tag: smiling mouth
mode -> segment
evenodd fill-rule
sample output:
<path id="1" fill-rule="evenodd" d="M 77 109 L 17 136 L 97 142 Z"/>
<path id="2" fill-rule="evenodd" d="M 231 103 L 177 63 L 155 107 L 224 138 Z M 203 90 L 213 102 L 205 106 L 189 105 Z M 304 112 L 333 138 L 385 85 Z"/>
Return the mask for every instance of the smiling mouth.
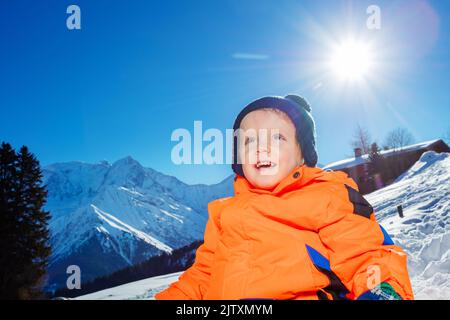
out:
<path id="1" fill-rule="evenodd" d="M 258 169 L 271 168 L 276 166 L 276 164 L 270 161 L 259 161 L 255 164 L 255 168 Z"/>

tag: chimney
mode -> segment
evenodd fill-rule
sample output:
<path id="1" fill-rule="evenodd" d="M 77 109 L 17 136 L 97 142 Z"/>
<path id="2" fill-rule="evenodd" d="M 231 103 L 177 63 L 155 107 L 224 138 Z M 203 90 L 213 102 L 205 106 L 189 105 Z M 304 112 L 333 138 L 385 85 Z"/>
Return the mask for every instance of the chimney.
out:
<path id="1" fill-rule="evenodd" d="M 359 148 L 354 148 L 355 159 L 356 158 L 361 157 L 362 155 L 362 149 L 358 147 Z"/>

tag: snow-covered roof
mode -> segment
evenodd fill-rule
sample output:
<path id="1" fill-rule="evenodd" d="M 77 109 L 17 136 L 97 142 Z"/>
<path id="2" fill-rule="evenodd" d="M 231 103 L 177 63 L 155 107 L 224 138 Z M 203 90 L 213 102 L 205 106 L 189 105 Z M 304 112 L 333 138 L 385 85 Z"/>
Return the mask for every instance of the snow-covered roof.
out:
<path id="1" fill-rule="evenodd" d="M 356 158 L 354 157 L 334 162 L 327 165 L 322 169 L 338 170 L 352 167 L 363 164 L 369 162 L 369 156 L 370 155 L 366 154 Z M 402 153 L 415 151 L 419 150 L 424 149 L 439 141 L 439 139 L 434 139 L 436 140 L 431 140 L 403 147 L 401 149 L 397 149 L 381 150 L 380 154 L 384 156 L 389 156 L 395 153 L 400 152 Z"/>

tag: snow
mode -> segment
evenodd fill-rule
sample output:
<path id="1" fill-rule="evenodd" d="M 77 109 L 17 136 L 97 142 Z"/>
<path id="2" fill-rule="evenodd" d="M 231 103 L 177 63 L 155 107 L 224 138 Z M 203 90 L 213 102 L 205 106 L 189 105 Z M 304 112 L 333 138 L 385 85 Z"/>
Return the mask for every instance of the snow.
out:
<path id="1" fill-rule="evenodd" d="M 181 216 L 174 214 L 172 214 L 165 210 L 161 209 L 160 210 L 161 212 L 168 216 L 173 218 L 181 223 L 184 223 L 184 221 L 183 221 Z"/>
<path id="2" fill-rule="evenodd" d="M 118 188 L 118 190 L 122 190 L 131 194 L 132 195 L 140 196 L 144 196 L 144 195 L 134 190 L 129 189 L 122 186 Z"/>
<path id="3" fill-rule="evenodd" d="M 159 292 L 165 289 L 173 282 L 177 281 L 182 272 L 174 273 L 150 278 L 107 289 L 75 298 L 75 300 L 154 300 L 154 295 Z"/>
<path id="4" fill-rule="evenodd" d="M 138 238 L 143 240 L 149 244 L 156 247 L 162 251 L 169 253 L 171 253 L 173 249 L 168 246 L 160 241 L 143 232 L 132 227 L 122 222 L 110 214 L 99 209 L 95 205 L 91 204 L 92 207 L 102 220 L 106 221 L 110 226 L 116 229 L 132 234 Z"/>
<path id="5" fill-rule="evenodd" d="M 328 169 L 335 170 L 339 170 L 352 167 L 359 165 L 365 164 L 365 163 L 369 162 L 369 156 L 370 155 L 366 154 L 359 157 L 355 157 L 337 161 L 329 164 L 322 168 L 325 170 Z M 439 141 L 440 140 L 431 140 L 407 146 L 400 148 L 402 149 L 398 149 L 380 150 L 380 154 L 384 156 L 389 156 L 396 152 L 410 152 L 420 150 L 426 148 Z"/>
<path id="6" fill-rule="evenodd" d="M 378 220 L 388 232 L 395 243 L 401 246 L 408 255 L 408 269 L 416 299 L 450 299 L 450 192 L 449 188 L 450 176 L 450 153 L 437 154 L 433 150 L 424 153 L 418 161 L 392 184 L 365 196 L 373 206 Z M 155 277 L 131 283 L 76 298 L 79 299 L 153 299 L 154 294 L 168 287 L 172 282 L 176 281 L 181 273 L 175 273 L 163 276 Z M 404 218 L 400 218 L 397 213 L 397 205 L 403 206 Z"/>
<path id="7" fill-rule="evenodd" d="M 416 299 L 450 299 L 450 190 L 449 186 L 450 178 L 450 153 L 444 153 L 438 154 L 433 151 L 429 151 L 424 153 L 414 165 L 391 185 L 367 195 L 366 199 L 373 205 L 378 221 L 384 226 L 396 244 L 400 245 L 408 253 L 408 266 Z M 397 205 L 402 205 L 404 218 L 400 218 L 397 213 Z"/>

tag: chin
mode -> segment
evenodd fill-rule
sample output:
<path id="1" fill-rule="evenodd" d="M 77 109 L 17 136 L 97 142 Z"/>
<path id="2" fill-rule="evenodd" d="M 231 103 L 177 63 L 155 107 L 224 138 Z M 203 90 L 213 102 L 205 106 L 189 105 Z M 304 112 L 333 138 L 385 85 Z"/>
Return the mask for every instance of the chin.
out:
<path id="1" fill-rule="evenodd" d="M 251 183 L 254 187 L 264 189 L 273 189 L 279 183 L 278 179 L 272 179 L 274 178 L 268 179 L 264 177 L 258 177 L 253 179 L 252 179 Z"/>

